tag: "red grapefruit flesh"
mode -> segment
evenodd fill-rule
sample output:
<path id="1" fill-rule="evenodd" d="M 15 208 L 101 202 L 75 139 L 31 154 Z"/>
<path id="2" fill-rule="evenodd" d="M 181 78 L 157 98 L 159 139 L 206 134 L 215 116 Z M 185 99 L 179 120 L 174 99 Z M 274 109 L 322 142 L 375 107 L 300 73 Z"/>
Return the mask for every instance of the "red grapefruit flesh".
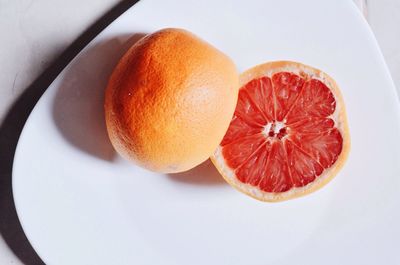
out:
<path id="1" fill-rule="evenodd" d="M 214 163 L 227 182 L 239 190 L 257 199 L 265 201 L 279 201 L 301 196 L 319 188 L 331 180 L 341 167 L 346 159 L 350 145 L 345 108 L 339 89 L 333 79 L 321 71 L 299 63 L 291 62 L 272 62 L 255 67 L 242 74 L 241 78 L 242 86 L 239 92 L 237 107 L 229 128 L 222 142 L 212 157 Z"/>

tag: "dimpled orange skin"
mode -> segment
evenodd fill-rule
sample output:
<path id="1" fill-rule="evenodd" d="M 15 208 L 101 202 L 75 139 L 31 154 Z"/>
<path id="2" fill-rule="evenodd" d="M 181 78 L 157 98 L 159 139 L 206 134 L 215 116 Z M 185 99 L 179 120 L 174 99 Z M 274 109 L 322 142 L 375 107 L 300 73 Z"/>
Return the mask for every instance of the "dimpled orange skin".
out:
<path id="1" fill-rule="evenodd" d="M 105 96 L 105 116 L 108 133 L 112 144 L 119 154 L 141 166 L 156 172 L 171 173 L 186 171 L 205 161 L 215 150 L 221 141 L 229 125 L 235 109 L 238 93 L 238 75 L 235 65 L 226 55 L 186 30 L 178 29 L 164 29 L 145 37 L 132 46 L 121 59 L 110 77 Z"/>

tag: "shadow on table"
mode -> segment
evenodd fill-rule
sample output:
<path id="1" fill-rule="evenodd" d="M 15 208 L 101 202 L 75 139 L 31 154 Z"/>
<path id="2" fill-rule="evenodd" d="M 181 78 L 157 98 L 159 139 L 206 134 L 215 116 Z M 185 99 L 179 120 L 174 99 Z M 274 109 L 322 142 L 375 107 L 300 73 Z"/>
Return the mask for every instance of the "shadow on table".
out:
<path id="1" fill-rule="evenodd" d="M 45 90 L 69 62 L 100 32 L 115 19 L 139 0 L 122 1 L 103 16 L 89 28 L 64 51 L 59 58 L 34 81 L 13 104 L 0 127 L 0 233 L 7 244 L 19 259 L 25 264 L 31 265 L 38 264 L 44 264 L 32 247 L 26 237 L 17 216 L 12 193 L 12 170 L 14 154 L 19 137 L 25 123 L 31 111 Z"/>

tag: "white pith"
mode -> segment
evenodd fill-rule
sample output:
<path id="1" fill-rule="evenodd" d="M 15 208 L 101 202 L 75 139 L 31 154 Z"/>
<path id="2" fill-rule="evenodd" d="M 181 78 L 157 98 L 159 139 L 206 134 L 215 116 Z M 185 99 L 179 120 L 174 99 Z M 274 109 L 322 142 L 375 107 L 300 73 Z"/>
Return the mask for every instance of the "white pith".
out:
<path id="1" fill-rule="evenodd" d="M 274 133 L 277 134 L 281 131 L 280 130 L 286 126 L 284 122 L 277 121 L 273 124 L 275 125 L 274 128 Z"/>
<path id="2" fill-rule="evenodd" d="M 313 182 L 301 187 L 294 187 L 287 191 L 274 193 L 262 191 L 258 186 L 253 186 L 242 182 L 237 179 L 233 169 L 228 166 L 227 165 L 222 154 L 222 147 L 218 146 L 213 157 L 218 168 L 229 183 L 239 190 L 260 200 L 267 201 L 279 201 L 300 196 L 309 192 L 309 190 L 314 190 L 315 187 L 319 187 L 328 181 L 332 174 L 340 165 L 338 165 L 339 158 L 332 166 L 324 170 Z M 345 130 L 346 118 L 344 112 L 344 107 L 341 100 L 339 100 L 337 93 L 340 93 L 334 89 L 335 85 L 332 83 L 331 78 L 322 72 L 316 72 L 306 67 L 299 65 L 291 66 L 290 64 L 279 68 L 270 69 L 259 74 L 259 77 L 264 76 L 269 77 L 278 72 L 291 72 L 302 76 L 306 75 L 310 79 L 316 79 L 321 81 L 329 87 L 335 98 L 336 105 L 334 113 L 328 117 L 334 121 L 336 127 L 340 132 L 343 137 L 347 137 L 345 134 Z M 275 122 L 274 133 L 278 133 L 281 128 L 285 127 L 284 122 Z M 262 132 L 266 137 L 274 124 L 271 123 L 267 123 Z M 247 82 L 258 77 L 249 76 Z M 345 145 L 348 139 L 343 139 L 343 144 Z M 343 149 L 342 152 L 339 157 L 343 154 Z"/>
<path id="3" fill-rule="evenodd" d="M 276 122 L 269 122 L 263 127 L 262 134 L 266 137 L 270 137 L 269 134 L 271 132 L 271 128 L 274 135 L 277 135 L 280 131 L 280 130 L 286 127 L 286 125 L 284 122 L 278 121 L 274 121 Z"/>
<path id="4" fill-rule="evenodd" d="M 270 123 L 268 123 L 263 127 L 262 134 L 266 137 L 270 136 L 269 135 L 270 129 L 271 131 L 272 123 L 268 122 Z"/>

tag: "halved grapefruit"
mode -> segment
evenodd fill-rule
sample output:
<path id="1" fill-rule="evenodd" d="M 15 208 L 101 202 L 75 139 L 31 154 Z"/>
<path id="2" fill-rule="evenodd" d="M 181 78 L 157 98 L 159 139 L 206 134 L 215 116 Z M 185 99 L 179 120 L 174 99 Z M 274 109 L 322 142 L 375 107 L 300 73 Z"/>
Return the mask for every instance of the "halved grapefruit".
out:
<path id="1" fill-rule="evenodd" d="M 286 61 L 279 61 L 259 65 L 243 73 L 240 78 L 241 86 L 237 106 L 229 128 L 223 140 L 211 158 L 216 167 L 227 182 L 240 191 L 262 201 L 280 201 L 302 196 L 318 189 L 331 180 L 343 165 L 347 157 L 350 145 L 350 140 L 344 103 L 339 89 L 334 80 L 322 71 L 299 63 Z"/>

